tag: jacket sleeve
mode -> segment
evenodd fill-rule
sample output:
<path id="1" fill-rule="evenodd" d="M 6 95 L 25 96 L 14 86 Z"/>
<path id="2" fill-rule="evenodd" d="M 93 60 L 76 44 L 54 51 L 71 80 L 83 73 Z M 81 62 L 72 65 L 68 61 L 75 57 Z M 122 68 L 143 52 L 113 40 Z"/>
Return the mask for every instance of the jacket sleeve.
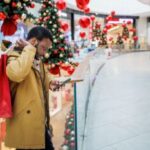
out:
<path id="1" fill-rule="evenodd" d="M 8 64 L 6 68 L 6 73 L 8 77 L 11 81 L 18 82 L 20 82 L 24 80 L 25 78 L 29 73 L 33 64 L 34 59 L 36 51 L 36 48 L 31 45 L 27 45 L 29 46 L 26 46 L 23 50 L 21 54 L 17 59 L 9 60 L 8 59 Z"/>

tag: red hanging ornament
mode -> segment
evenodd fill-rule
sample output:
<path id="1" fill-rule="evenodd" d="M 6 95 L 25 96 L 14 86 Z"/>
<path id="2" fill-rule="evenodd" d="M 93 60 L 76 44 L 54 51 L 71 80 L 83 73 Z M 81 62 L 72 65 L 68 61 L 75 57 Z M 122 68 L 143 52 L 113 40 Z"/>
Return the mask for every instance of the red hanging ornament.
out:
<path id="1" fill-rule="evenodd" d="M 105 33 L 107 33 L 107 29 L 105 27 L 103 30 L 103 33 L 107 34 Z"/>
<path id="2" fill-rule="evenodd" d="M 3 23 L 1 29 L 1 33 L 2 31 L 5 37 L 6 35 L 9 36 L 13 35 L 17 30 L 17 25 L 16 20 L 15 20 L 11 18 L 12 19 L 5 19 Z"/>
<path id="3" fill-rule="evenodd" d="M 35 7 L 35 4 L 33 2 L 30 7 L 33 8 Z"/>
<path id="4" fill-rule="evenodd" d="M 113 39 L 113 37 L 111 37 L 110 36 L 109 41 L 112 41 Z"/>
<path id="5" fill-rule="evenodd" d="M 111 16 L 115 16 L 116 14 L 115 10 L 114 12 L 113 10 L 111 13 Z"/>
<path id="6" fill-rule="evenodd" d="M 65 132 L 66 135 L 69 135 L 71 131 L 69 130 L 71 129 L 67 129 Z"/>
<path id="7" fill-rule="evenodd" d="M 57 0 L 56 5 L 58 10 L 62 10 L 66 9 L 66 2 L 63 0 Z"/>
<path id="8" fill-rule="evenodd" d="M 105 26 L 108 31 L 112 26 L 110 24 L 106 24 L 106 26 Z"/>
<path id="9" fill-rule="evenodd" d="M 16 2 L 12 2 L 12 7 L 17 7 L 17 3 Z"/>
<path id="10" fill-rule="evenodd" d="M 0 20 L 4 20 L 6 17 L 6 15 L 2 12 L 0 12 Z"/>
<path id="11" fill-rule="evenodd" d="M 80 32 L 80 34 L 79 34 L 82 39 L 84 39 L 86 37 L 86 33 L 84 32 Z"/>
<path id="12" fill-rule="evenodd" d="M 125 28 L 126 26 L 125 22 L 124 24 L 123 22 L 122 27 Z"/>
<path id="13" fill-rule="evenodd" d="M 79 9 L 84 10 L 87 5 L 89 4 L 90 0 L 76 0 L 76 4 Z"/>
<path id="14" fill-rule="evenodd" d="M 91 8 L 87 7 L 84 9 L 84 13 L 88 14 L 89 12 L 90 14 L 90 9 Z"/>
<path id="15" fill-rule="evenodd" d="M 138 39 L 138 36 L 134 36 L 133 39 L 135 41 L 139 40 Z"/>
<path id="16" fill-rule="evenodd" d="M 43 3 L 42 8 L 46 8 L 46 5 L 44 4 Z"/>
<path id="17" fill-rule="evenodd" d="M 96 18 L 93 14 L 90 18 L 93 22 Z"/>
<path id="18" fill-rule="evenodd" d="M 20 20 L 20 16 L 17 14 L 15 14 L 15 16 L 14 14 L 12 18 L 17 21 L 19 18 Z"/>
<path id="19" fill-rule="evenodd" d="M 90 21 L 89 17 L 82 17 L 81 19 L 80 17 L 79 24 L 82 28 L 86 28 L 89 27 L 91 21 Z"/>
<path id="20" fill-rule="evenodd" d="M 127 21 L 127 23 L 129 26 L 132 22 L 131 21 Z"/>
<path id="21" fill-rule="evenodd" d="M 64 32 L 65 30 L 65 32 L 68 31 L 69 27 L 68 23 L 65 22 L 61 22 L 61 30 L 62 28 Z"/>
<path id="22" fill-rule="evenodd" d="M 58 50 L 54 50 L 54 53 L 55 55 L 58 54 Z"/>

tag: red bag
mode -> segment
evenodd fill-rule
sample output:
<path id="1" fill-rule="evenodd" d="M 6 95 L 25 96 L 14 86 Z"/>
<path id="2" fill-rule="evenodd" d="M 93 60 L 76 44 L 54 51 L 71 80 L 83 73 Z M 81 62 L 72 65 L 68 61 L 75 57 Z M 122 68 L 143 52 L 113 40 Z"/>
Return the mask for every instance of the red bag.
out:
<path id="1" fill-rule="evenodd" d="M 9 82 L 8 78 L 6 74 L 7 56 L 7 55 L 6 54 L 2 55 L 0 57 L 0 118 L 8 118 L 12 117 L 12 109 L 11 100 L 10 91 Z"/>

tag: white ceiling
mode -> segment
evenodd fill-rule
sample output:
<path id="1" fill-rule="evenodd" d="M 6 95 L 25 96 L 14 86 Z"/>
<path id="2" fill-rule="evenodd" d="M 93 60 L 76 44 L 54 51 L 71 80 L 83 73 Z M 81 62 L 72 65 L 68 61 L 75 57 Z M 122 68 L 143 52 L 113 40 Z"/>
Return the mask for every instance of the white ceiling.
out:
<path id="1" fill-rule="evenodd" d="M 140 2 L 141 1 L 150 1 L 150 0 L 90 0 L 90 4 L 89 5 L 93 13 L 94 12 L 105 14 L 109 14 L 112 10 L 115 10 L 118 15 L 122 15 L 139 16 L 150 16 L 150 5 L 147 5 Z M 77 8 L 75 0 L 67 0 L 69 7 L 73 8 Z"/>

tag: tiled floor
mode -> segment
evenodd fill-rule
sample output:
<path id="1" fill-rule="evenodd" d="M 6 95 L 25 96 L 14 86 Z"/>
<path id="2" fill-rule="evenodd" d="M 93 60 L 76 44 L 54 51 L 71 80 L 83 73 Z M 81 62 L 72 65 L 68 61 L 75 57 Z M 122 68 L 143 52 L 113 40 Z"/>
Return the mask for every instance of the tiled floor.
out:
<path id="1" fill-rule="evenodd" d="M 86 129 L 84 144 L 84 150 L 150 150 L 150 52 L 142 52 L 140 53 L 132 53 L 123 55 L 110 60 L 109 60 L 101 71 L 95 83 L 91 96 L 88 111 L 88 115 Z"/>

